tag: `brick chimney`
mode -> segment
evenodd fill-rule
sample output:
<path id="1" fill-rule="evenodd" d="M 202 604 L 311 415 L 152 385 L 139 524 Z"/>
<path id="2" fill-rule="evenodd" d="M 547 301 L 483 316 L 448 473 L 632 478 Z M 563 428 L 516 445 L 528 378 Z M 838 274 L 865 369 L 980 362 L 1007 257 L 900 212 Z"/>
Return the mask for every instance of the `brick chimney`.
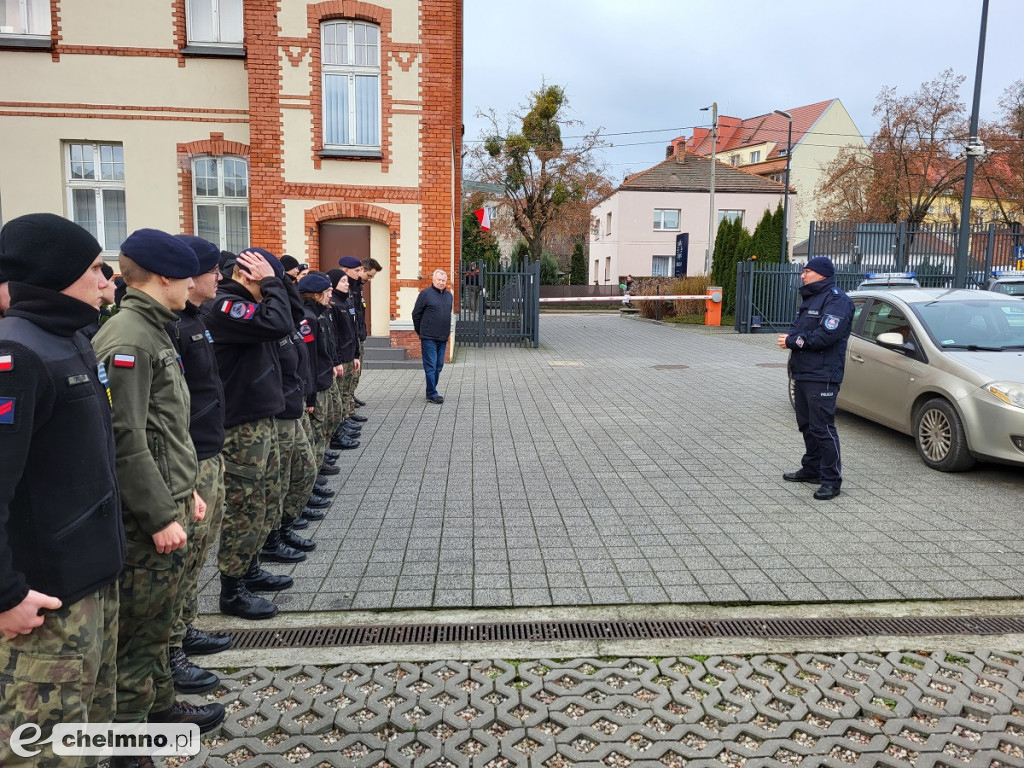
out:
<path id="1" fill-rule="evenodd" d="M 686 142 L 681 140 L 675 143 L 674 148 L 674 155 L 677 163 L 682 164 L 686 162 Z"/>

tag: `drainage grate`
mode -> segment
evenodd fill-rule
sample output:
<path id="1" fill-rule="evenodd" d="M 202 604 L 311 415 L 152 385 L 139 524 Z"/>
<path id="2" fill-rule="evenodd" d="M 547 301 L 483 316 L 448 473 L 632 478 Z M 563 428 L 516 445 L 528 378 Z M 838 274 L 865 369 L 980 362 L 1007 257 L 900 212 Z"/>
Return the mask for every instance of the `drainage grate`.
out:
<path id="1" fill-rule="evenodd" d="M 904 636 L 1024 634 L 1024 617 L 881 617 L 875 618 L 733 619 L 709 620 L 537 622 L 474 624 L 432 624 L 240 630 L 232 633 L 235 649 L 440 644 L 482 642 L 513 642 L 694 638 L 826 638 L 865 636 Z"/>

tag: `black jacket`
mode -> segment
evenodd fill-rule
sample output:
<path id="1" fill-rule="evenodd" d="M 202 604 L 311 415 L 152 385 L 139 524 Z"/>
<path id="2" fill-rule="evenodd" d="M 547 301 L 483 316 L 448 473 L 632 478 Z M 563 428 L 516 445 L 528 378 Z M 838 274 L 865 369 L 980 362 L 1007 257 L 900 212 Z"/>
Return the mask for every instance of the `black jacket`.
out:
<path id="1" fill-rule="evenodd" d="M 350 293 L 344 293 L 334 290 L 332 292 L 330 312 L 333 323 L 337 357 L 337 363 L 347 364 L 356 358 L 359 352 L 358 317 L 354 299 Z"/>
<path id="2" fill-rule="evenodd" d="M 830 278 L 801 286 L 800 291 L 803 300 L 786 339 L 786 346 L 791 349 L 790 372 L 795 381 L 830 381 L 838 384 L 843 380 L 847 343 L 850 333 L 854 308 L 851 300 L 842 290 L 835 286 L 834 279 Z"/>
<path id="3" fill-rule="evenodd" d="M 336 354 L 332 337 L 331 316 L 328 309 L 308 298 L 305 302 L 305 317 L 299 332 L 309 353 L 309 367 L 316 390 L 307 397 L 307 404 L 311 406 L 315 404 L 315 392 L 328 390 L 333 385 Z"/>
<path id="4" fill-rule="evenodd" d="M 264 300 L 257 303 L 246 288 L 234 280 L 223 280 L 204 320 L 212 336 L 226 399 L 225 426 L 230 427 L 275 416 L 285 408 L 281 372 L 276 349 L 279 340 L 293 329 L 288 297 L 284 285 L 277 277 L 267 277 L 259 283 Z"/>
<path id="5" fill-rule="evenodd" d="M 451 319 L 453 304 L 453 298 L 452 293 L 446 290 L 440 291 L 432 285 L 420 292 L 413 309 L 412 316 L 415 331 L 421 339 L 442 340 L 447 340 L 451 332 Z"/>
<path id="6" fill-rule="evenodd" d="M 10 610 L 24 599 L 30 588 L 61 599 L 65 607 L 117 580 L 125 557 L 125 540 L 115 473 L 115 448 L 106 378 L 82 329 L 97 321 L 97 310 L 64 294 L 12 282 L 12 304 L 0 326 L 0 612 Z"/>
<path id="7" fill-rule="evenodd" d="M 168 332 L 180 355 L 191 400 L 189 431 L 199 460 L 210 458 L 220 453 L 223 446 L 225 433 L 224 423 L 225 407 L 224 388 L 218 372 L 217 359 L 213 346 L 212 337 L 203 321 L 204 311 L 189 301 L 184 310 L 175 313 L 179 316 L 178 322 L 168 325 Z"/>
<path id="8" fill-rule="evenodd" d="M 365 319 L 365 313 L 366 307 L 362 292 L 366 285 L 363 281 L 350 278 L 349 283 L 349 294 L 352 301 L 355 312 L 356 329 L 358 342 L 364 342 L 367 336 L 367 329 Z"/>
<path id="9" fill-rule="evenodd" d="M 305 409 L 306 383 L 308 376 L 308 364 L 300 347 L 305 346 L 297 330 L 287 335 L 278 340 L 276 347 L 282 378 L 282 392 L 285 404 L 283 409 L 277 414 L 277 418 L 283 420 L 300 419 Z"/>

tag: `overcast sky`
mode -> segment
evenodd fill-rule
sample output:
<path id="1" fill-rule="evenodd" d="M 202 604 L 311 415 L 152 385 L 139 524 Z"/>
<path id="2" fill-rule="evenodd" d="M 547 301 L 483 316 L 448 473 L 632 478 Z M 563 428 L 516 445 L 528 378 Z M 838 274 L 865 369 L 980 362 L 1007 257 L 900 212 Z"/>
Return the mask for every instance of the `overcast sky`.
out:
<path id="1" fill-rule="evenodd" d="M 664 147 L 673 136 L 692 134 L 692 126 L 710 126 L 710 113 L 699 110 L 717 100 L 720 114 L 744 118 L 835 98 L 841 99 L 862 134 L 869 136 L 878 125 L 871 112 L 883 85 L 908 94 L 949 67 L 967 77 L 960 94 L 969 111 L 973 96 L 982 0 L 608 0 L 513 0 L 507 3 L 465 0 L 464 118 L 467 142 L 479 140 L 486 124 L 474 114 L 493 107 L 501 116 L 519 106 L 544 81 L 566 87 L 572 115 L 589 130 L 599 128 L 615 146 L 601 153 L 614 180 L 664 160 Z M 981 107 L 982 119 L 996 117 L 999 96 L 1010 83 L 1024 77 L 1021 37 L 1024 32 L 1024 0 L 990 0 Z"/>

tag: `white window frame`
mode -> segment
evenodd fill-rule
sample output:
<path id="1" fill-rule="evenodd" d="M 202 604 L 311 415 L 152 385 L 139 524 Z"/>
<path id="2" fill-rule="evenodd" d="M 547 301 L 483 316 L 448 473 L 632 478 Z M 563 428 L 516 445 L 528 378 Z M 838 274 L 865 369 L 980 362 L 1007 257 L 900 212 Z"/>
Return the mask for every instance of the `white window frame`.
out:
<path id="1" fill-rule="evenodd" d="M 249 162 L 243 157 L 228 155 L 219 156 L 202 155 L 192 158 L 192 183 L 193 227 L 194 233 L 213 242 L 222 250 L 226 250 L 236 253 L 247 247 L 251 230 L 250 215 L 250 197 Z M 245 195 L 227 195 L 225 185 L 225 168 L 228 163 L 241 163 L 245 169 Z M 215 163 L 217 183 L 217 195 L 199 195 L 197 165 L 211 161 Z M 227 221 L 228 210 L 244 208 L 245 234 L 236 242 L 229 241 Z M 200 206 L 216 206 L 218 210 L 216 239 L 207 236 L 208 232 L 199 232 Z"/>
<path id="2" fill-rule="evenodd" d="M 681 218 L 681 209 L 654 209 L 653 224 L 654 231 L 679 231 Z M 665 213 L 670 213 L 675 214 L 675 226 L 668 226 L 665 221 Z"/>
<path id="3" fill-rule="evenodd" d="M 760 149 L 755 151 L 751 151 L 750 156 L 750 162 L 751 164 L 755 163 L 760 162 L 761 157 L 761 153 Z"/>
<path id="4" fill-rule="evenodd" d="M 673 277 L 674 256 L 652 255 L 651 277 Z M 656 268 L 656 264 L 663 268 L 660 269 Z"/>
<path id="5" fill-rule="evenodd" d="M 741 156 L 738 154 L 733 154 L 730 158 L 730 164 L 735 167 L 740 165 Z"/>
<path id="6" fill-rule="evenodd" d="M 358 152 L 379 152 L 381 147 L 382 125 L 382 36 L 380 26 L 372 23 L 345 19 L 325 21 L 321 25 L 321 81 L 323 144 L 324 149 Z M 328 81 L 334 78 L 347 78 L 345 93 L 347 101 L 347 125 L 342 128 L 335 127 L 336 121 L 330 110 Z M 366 92 L 360 97 L 359 80 L 376 79 L 376 87 L 373 91 L 372 115 L 363 123 L 366 128 L 372 128 L 373 135 L 359 136 L 360 125 L 359 106 L 365 106 L 368 96 Z M 375 44 L 361 44 L 364 50 L 375 50 L 375 64 L 356 64 L 356 33 L 358 28 L 373 30 L 376 40 Z M 346 62 L 330 61 L 327 39 L 328 30 L 333 30 L 337 34 L 344 32 L 346 41 L 344 48 Z"/>
<path id="7" fill-rule="evenodd" d="M 606 215 L 606 234 L 611 236 L 612 232 L 612 212 L 608 212 Z"/>
<path id="8" fill-rule="evenodd" d="M 244 30 L 244 24 L 242 0 L 186 0 L 186 13 L 187 37 L 189 45 L 206 46 L 239 47 L 243 46 Z M 195 6 L 202 5 L 205 11 L 208 7 L 212 20 L 213 35 L 209 38 L 198 38 L 194 28 Z M 237 29 L 231 30 L 224 29 L 229 14 L 224 11 L 229 5 L 233 7 L 234 14 L 239 20 Z"/>
<path id="9" fill-rule="evenodd" d="M 727 218 L 731 221 L 739 220 L 742 224 L 744 216 L 744 210 L 734 209 L 719 209 L 718 212 L 717 224 L 720 225 L 723 220 Z"/>
<path id="10" fill-rule="evenodd" d="M 18 25 L 8 23 L 0 25 L 0 37 L 9 36 L 31 38 L 47 38 L 51 36 L 51 20 L 49 0 L 0 0 L 0 4 L 5 8 L 5 16 L 4 21 L 9 22 L 15 13 L 18 17 Z M 33 20 L 36 24 L 33 29 Z"/>
<path id="11" fill-rule="evenodd" d="M 123 203 L 126 210 L 126 190 L 123 151 L 123 144 L 114 142 L 65 141 L 63 147 L 66 187 L 66 203 L 67 217 L 89 230 L 96 238 L 107 256 L 113 256 L 119 252 L 121 242 L 127 237 L 127 215 L 116 233 L 107 233 L 107 227 L 111 222 L 107 221 L 104 197 L 107 192 L 121 192 Z M 91 222 L 77 215 L 76 192 L 93 191 L 95 221 Z M 93 178 L 75 178 L 78 165 L 84 169 L 87 164 L 92 167 Z M 81 163 L 76 163 L 72 158 L 77 154 L 76 147 L 81 154 Z M 110 156 L 110 161 L 103 160 L 105 156 Z"/>

